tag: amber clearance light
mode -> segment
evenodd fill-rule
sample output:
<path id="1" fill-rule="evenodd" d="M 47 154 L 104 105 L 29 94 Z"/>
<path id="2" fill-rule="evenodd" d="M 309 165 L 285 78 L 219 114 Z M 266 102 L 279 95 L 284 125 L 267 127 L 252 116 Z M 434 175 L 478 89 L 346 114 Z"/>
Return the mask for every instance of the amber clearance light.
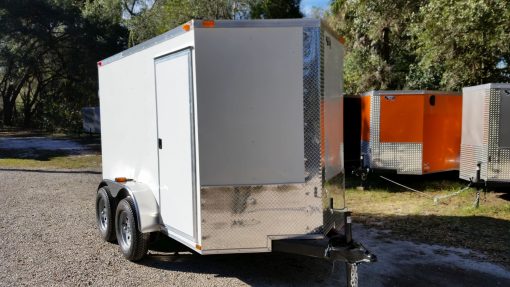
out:
<path id="1" fill-rule="evenodd" d="M 215 22 L 212 20 L 203 20 L 202 23 L 202 27 L 207 28 L 214 28 L 215 26 Z"/>
<path id="2" fill-rule="evenodd" d="M 126 182 L 129 180 L 125 177 L 116 177 L 115 180 L 115 182 L 124 183 L 122 182 Z"/>

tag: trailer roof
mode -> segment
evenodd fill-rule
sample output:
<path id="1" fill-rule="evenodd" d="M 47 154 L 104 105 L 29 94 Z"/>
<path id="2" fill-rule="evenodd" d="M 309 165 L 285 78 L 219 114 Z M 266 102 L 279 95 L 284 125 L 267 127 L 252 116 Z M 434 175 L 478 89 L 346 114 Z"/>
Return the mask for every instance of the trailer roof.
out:
<path id="1" fill-rule="evenodd" d="M 450 92 L 446 91 L 426 90 L 373 90 L 361 94 L 360 96 L 370 96 L 375 94 L 376 95 L 424 95 L 428 94 L 445 95 L 461 95 L 461 93 L 459 92 L 450 91 Z"/>
<path id="2" fill-rule="evenodd" d="M 489 84 L 484 84 L 475 86 L 465 87 L 464 86 L 463 91 L 470 91 L 484 89 L 495 89 L 499 88 L 504 89 L 510 89 L 510 83 L 487 83 Z"/>
<path id="3" fill-rule="evenodd" d="M 176 37 L 185 33 L 195 28 L 231 28 L 254 27 L 322 27 L 338 39 L 340 39 L 340 36 L 324 22 L 318 19 L 261 19 L 257 20 L 191 20 L 186 23 L 164 33 L 139 44 L 103 60 L 98 62 L 98 66 L 103 66 L 153 46 L 160 43 Z"/>

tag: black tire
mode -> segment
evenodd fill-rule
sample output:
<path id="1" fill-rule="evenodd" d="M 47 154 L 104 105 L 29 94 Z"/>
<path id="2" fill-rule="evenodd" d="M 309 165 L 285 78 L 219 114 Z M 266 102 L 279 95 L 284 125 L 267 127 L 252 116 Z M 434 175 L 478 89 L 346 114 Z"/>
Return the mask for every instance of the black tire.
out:
<path id="1" fill-rule="evenodd" d="M 114 242 L 116 238 L 114 227 L 114 200 L 106 188 L 103 187 L 98 190 L 96 197 L 96 220 L 99 231 L 102 239 L 108 242 Z"/>
<path id="2" fill-rule="evenodd" d="M 134 205 L 131 198 L 129 197 L 121 200 L 117 207 L 115 219 L 115 229 L 118 242 L 122 253 L 123 253 L 124 257 L 131 261 L 139 261 L 147 254 L 148 248 L 148 242 L 150 237 L 150 233 L 141 233 L 138 229 L 138 220 L 136 217 Z"/>

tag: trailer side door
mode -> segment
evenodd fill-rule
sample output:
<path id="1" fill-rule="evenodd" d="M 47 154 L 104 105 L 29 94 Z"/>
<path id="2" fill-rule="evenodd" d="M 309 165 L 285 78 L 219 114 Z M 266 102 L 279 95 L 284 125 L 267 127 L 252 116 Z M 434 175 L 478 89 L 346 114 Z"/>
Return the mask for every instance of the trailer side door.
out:
<path id="1" fill-rule="evenodd" d="M 196 206 L 196 193 L 194 119 L 192 59 L 192 52 L 190 47 L 155 59 L 156 95 L 158 135 L 159 180 L 160 212 L 162 220 L 168 232 L 193 241 L 197 243 Z"/>

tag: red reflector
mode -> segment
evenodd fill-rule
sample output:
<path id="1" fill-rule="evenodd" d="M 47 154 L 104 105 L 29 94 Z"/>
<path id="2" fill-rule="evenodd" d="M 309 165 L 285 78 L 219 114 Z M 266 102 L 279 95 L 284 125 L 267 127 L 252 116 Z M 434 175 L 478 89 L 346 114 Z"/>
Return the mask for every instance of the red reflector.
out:
<path id="1" fill-rule="evenodd" d="M 97 62 L 97 66 L 100 67 L 103 65 L 102 61 L 98 61 L 100 62 Z"/>

